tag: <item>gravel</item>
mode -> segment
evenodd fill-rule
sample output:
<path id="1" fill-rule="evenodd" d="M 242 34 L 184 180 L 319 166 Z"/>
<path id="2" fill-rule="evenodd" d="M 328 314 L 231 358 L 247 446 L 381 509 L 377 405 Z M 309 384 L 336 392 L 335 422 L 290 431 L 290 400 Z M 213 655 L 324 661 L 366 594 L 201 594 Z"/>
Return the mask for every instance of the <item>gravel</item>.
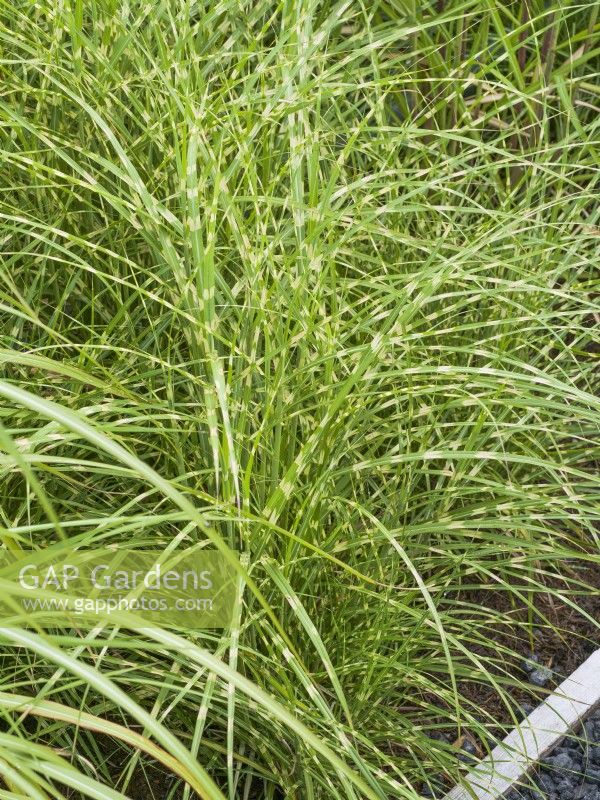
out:
<path id="1" fill-rule="evenodd" d="M 600 708 L 584 724 L 578 733 L 569 735 L 542 760 L 533 773 L 523 780 L 523 785 L 508 792 L 501 800 L 600 800 Z M 538 654 L 531 653 L 521 661 L 521 669 L 531 684 L 551 689 L 565 678 L 564 665 L 544 663 Z M 442 798 L 448 790 L 442 777 L 433 775 L 430 782 L 421 785 L 421 795 L 426 798 Z M 467 769 L 478 760 L 476 746 L 466 737 L 456 755 L 457 760 L 463 763 Z M 516 708 L 522 718 L 529 716 L 534 709 L 533 705 L 522 701 Z M 431 738 L 438 738 L 449 744 L 452 736 L 434 733 Z"/>
<path id="2" fill-rule="evenodd" d="M 564 740 L 549 754 L 541 762 L 538 769 L 532 774 L 525 785 L 506 794 L 504 800 L 600 800 L 600 710 L 594 713 L 586 722 L 578 735 L 571 735 Z"/>
<path id="3" fill-rule="evenodd" d="M 532 671 L 529 675 L 529 681 L 533 684 L 539 687 L 545 687 L 554 675 L 553 671 L 547 667 L 541 665 L 541 667 Z"/>

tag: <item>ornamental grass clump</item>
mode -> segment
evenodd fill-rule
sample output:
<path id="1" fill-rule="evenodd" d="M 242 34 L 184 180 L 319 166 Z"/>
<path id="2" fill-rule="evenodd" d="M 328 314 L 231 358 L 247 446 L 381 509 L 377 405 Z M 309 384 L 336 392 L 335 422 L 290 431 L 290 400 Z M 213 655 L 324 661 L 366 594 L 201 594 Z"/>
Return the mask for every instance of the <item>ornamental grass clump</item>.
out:
<path id="1" fill-rule="evenodd" d="M 576 646 L 570 625 L 578 617 L 594 637 L 598 619 L 585 609 L 598 567 L 600 377 L 599 180 L 600 115 L 598 2 L 469 0 L 381 2 L 133 0 L 15 0 L 0 9 L 1 260 L 0 265 L 0 539 L 7 550 L 42 549 L 64 540 L 74 547 L 174 548 L 199 542 L 242 556 L 232 625 L 225 629 L 174 630 L 106 622 L 88 630 L 63 626 L 44 630 L 22 618 L 0 620 L 1 797 L 193 800 L 380 800 L 417 797 L 424 783 L 459 779 L 456 745 L 467 732 L 482 753 L 513 720 L 526 676 L 514 670 L 512 656 L 548 637 Z"/>

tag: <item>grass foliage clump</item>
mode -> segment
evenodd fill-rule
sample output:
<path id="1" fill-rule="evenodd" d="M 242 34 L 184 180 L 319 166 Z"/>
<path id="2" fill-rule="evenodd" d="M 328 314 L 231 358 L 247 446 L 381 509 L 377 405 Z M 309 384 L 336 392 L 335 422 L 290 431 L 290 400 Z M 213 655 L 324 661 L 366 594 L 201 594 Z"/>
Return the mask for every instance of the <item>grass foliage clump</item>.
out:
<path id="1" fill-rule="evenodd" d="M 508 617 L 497 611 L 497 597 L 526 613 L 516 625 L 524 639 L 551 625 L 538 604 L 575 607 L 598 556 L 600 380 L 598 155 L 600 144 L 599 3 L 563 0 L 273 1 L 17 0 L 0 6 L 1 227 L 0 534 L 5 547 L 41 548 L 61 539 L 91 546 L 165 547 L 203 540 L 247 554 L 233 629 L 178 632 L 121 628 L 31 630 L 20 618 L 0 629 L 1 797 L 302 800 L 416 797 L 424 780 L 460 774 L 451 747 L 430 737 L 435 728 L 483 739 L 495 716 L 464 690 L 468 680 L 508 710 L 518 677 L 509 667 Z"/>

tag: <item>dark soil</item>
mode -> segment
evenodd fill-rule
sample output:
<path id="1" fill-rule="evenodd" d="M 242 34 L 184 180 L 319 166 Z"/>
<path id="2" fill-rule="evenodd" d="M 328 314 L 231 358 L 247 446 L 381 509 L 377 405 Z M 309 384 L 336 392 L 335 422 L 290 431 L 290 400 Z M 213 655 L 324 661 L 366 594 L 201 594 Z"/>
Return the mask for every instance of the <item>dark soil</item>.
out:
<path id="1" fill-rule="evenodd" d="M 542 689 L 552 689 L 568 676 L 600 646 L 600 565 L 580 564 L 573 568 L 573 577 L 589 586 L 591 591 L 569 598 L 579 607 L 580 612 L 558 601 L 549 594 L 538 594 L 535 599 L 537 614 L 533 619 L 533 644 L 524 634 L 524 625 L 529 619 L 529 610 L 526 606 L 515 607 L 505 592 L 478 591 L 468 597 L 469 602 L 502 614 L 503 624 L 489 630 L 489 637 L 493 645 L 472 648 L 479 656 L 493 656 L 499 646 L 515 652 L 515 658 L 503 660 L 505 664 L 512 662 L 512 673 L 523 678 L 523 662 L 533 655 L 541 665 L 552 669 L 553 677 Z M 474 682 L 462 681 L 459 686 L 462 695 L 476 706 L 490 713 L 500 725 L 513 726 L 511 715 L 494 690 Z M 532 683 L 531 690 L 511 691 L 514 701 L 521 706 L 537 705 L 543 697 L 544 692 L 539 692 Z M 557 580 L 547 583 L 550 589 L 565 591 L 565 587 Z M 596 627 L 585 615 L 599 623 Z"/>
<path id="2" fill-rule="evenodd" d="M 485 629 L 489 635 L 489 644 L 474 645 L 470 650 L 485 659 L 486 664 L 499 680 L 505 682 L 505 689 L 514 702 L 512 711 L 518 719 L 526 716 L 555 688 L 600 646 L 600 566 L 581 563 L 563 565 L 564 570 L 571 574 L 571 585 L 557 578 L 544 582 L 549 588 L 567 595 L 576 608 L 558 600 L 550 594 L 537 593 L 535 597 L 536 614 L 524 604 L 520 607 L 506 593 L 489 589 L 463 593 L 458 599 L 492 617 Z M 469 680 L 459 680 L 458 691 L 470 704 L 470 713 L 486 726 L 487 738 L 484 742 L 471 731 L 443 728 L 443 717 L 431 720 L 431 737 L 456 748 L 458 760 L 468 768 L 491 749 L 514 727 L 514 720 L 506 703 L 491 686 Z M 424 797 L 441 797 L 451 788 L 453 780 L 438 773 L 430 777 L 432 788 L 424 784 L 421 790 Z M 507 673 L 522 682 L 520 687 L 506 688 Z M 545 800 L 546 794 L 523 795 L 524 800 Z M 564 800 L 583 800 L 585 796 L 565 795 Z M 584 592 L 574 581 L 587 585 L 590 589 Z M 555 796 L 548 796 L 549 800 L 563 800 L 561 793 Z M 590 795 L 586 800 L 600 800 L 600 790 L 598 796 Z M 498 659 L 499 648 L 505 648 L 506 652 Z M 498 667 L 492 667 L 495 658 Z"/>

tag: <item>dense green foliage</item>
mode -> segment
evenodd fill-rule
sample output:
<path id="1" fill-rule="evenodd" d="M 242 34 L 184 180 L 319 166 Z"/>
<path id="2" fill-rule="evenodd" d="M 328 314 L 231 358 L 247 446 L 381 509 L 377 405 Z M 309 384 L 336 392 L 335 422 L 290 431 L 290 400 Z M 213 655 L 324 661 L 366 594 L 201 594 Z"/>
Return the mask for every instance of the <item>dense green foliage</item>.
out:
<path id="1" fill-rule="evenodd" d="M 600 380 L 598 155 L 600 124 L 598 1 L 506 0 L 236 1 L 18 0 L 0 6 L 1 267 L 0 302 L 0 533 L 5 547 L 43 547 L 62 537 L 88 546 L 112 543 L 134 547 L 204 540 L 248 553 L 249 565 L 233 630 L 172 633 L 115 628 L 37 632 L 13 625 L 0 629 L 1 797 L 183 798 L 198 796 L 247 800 L 414 797 L 425 777 L 458 769 L 447 747 L 428 738 L 432 722 L 477 734 L 493 720 L 460 692 L 465 676 L 482 684 L 504 704 L 516 677 L 503 669 L 506 653 L 482 648 L 503 621 L 487 600 L 493 589 L 534 610 L 539 592 L 574 604 L 559 576 L 598 558 Z M 174 776 L 166 789 L 152 789 L 159 768 Z"/>

